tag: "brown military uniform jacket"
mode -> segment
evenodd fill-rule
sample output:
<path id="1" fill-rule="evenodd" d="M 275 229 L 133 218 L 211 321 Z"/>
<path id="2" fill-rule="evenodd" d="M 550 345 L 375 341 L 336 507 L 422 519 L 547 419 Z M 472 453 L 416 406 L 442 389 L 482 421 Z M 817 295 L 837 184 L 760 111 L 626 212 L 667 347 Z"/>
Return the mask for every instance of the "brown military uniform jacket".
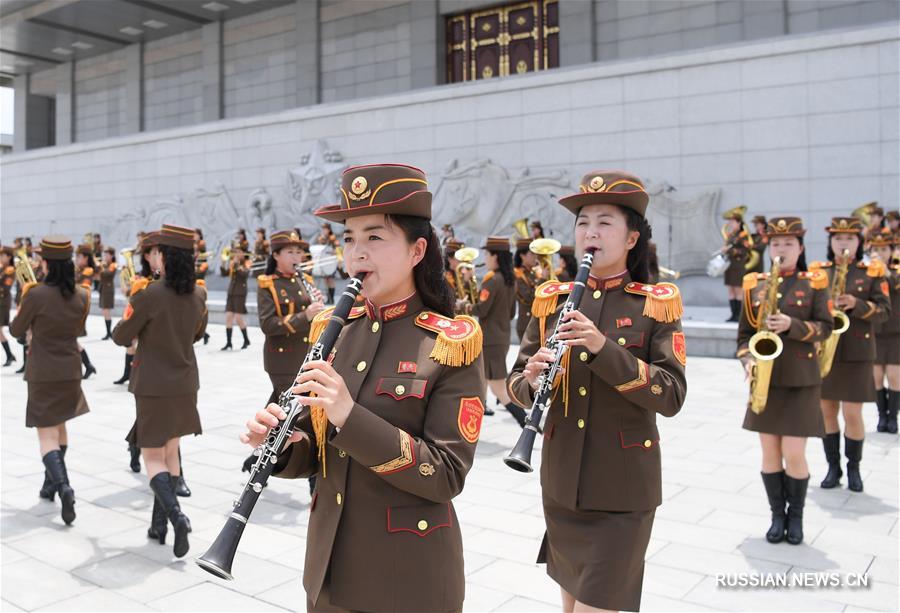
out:
<path id="1" fill-rule="evenodd" d="M 101 265 L 99 275 L 100 287 L 99 289 L 101 305 L 108 304 L 111 306 L 105 308 L 112 308 L 115 298 L 115 291 L 114 286 L 117 266 L 114 262 L 107 265 Z"/>
<path id="2" fill-rule="evenodd" d="M 24 337 L 30 327 L 32 334 L 24 379 L 30 383 L 80 380 L 82 375 L 80 353 L 76 340 L 84 328 L 84 324 L 90 308 L 90 290 L 76 285 L 74 296 L 64 299 L 57 287 L 39 284 L 28 289 L 9 328 L 13 337 Z"/>
<path id="3" fill-rule="evenodd" d="M 514 271 L 516 279 L 515 284 L 515 297 L 519 305 L 519 316 L 527 319 L 531 317 L 531 308 L 534 298 L 534 294 L 537 281 L 533 271 L 518 266 Z"/>
<path id="4" fill-rule="evenodd" d="M 817 344 L 828 338 L 833 328 L 826 277 L 820 272 L 786 271 L 781 274 L 782 281 L 779 286 L 778 311 L 791 317 L 791 325 L 788 331 L 780 335 L 783 342 L 782 354 L 773 362 L 770 387 L 802 387 L 820 385 L 821 379 L 817 357 Z M 757 316 L 765 296 L 769 273 L 749 273 L 744 280 L 745 298 L 738 329 L 738 344 L 737 357 L 744 361 L 750 359 L 748 344 L 750 337 L 757 332 Z"/>
<path id="5" fill-rule="evenodd" d="M 88 266 L 80 269 L 76 269 L 75 279 L 76 285 L 80 285 L 87 288 L 91 288 L 94 275 L 94 268 Z"/>
<path id="6" fill-rule="evenodd" d="M 330 604 L 346 609 L 372 611 L 448 611 L 461 609 L 465 585 L 461 531 L 451 500 L 461 492 L 473 459 L 483 413 L 484 385 L 478 324 L 463 315 L 452 320 L 425 310 L 418 294 L 404 301 L 378 308 L 370 304 L 355 309 L 337 344 L 333 364 L 357 402 L 340 432 L 329 423 L 324 449 L 318 450 L 307 419 L 301 423 L 311 440 L 291 445 L 282 455 L 275 476 L 293 478 L 319 473 L 310 512 L 303 582 L 309 600 L 317 602 L 328 572 Z M 431 357 L 433 351 L 449 350 L 440 361 Z M 316 460 L 320 451 L 325 456 L 325 464 Z M 327 319 L 327 310 L 314 323 Z"/>
<path id="7" fill-rule="evenodd" d="M 870 362 L 875 360 L 876 354 L 874 325 L 888 320 L 891 312 L 888 283 L 885 277 L 884 265 L 877 261 L 867 266 L 864 262 L 851 262 L 847 274 L 845 293 L 855 296 L 858 304 L 845 314 L 849 315 L 850 328 L 840 336 L 834 358 L 834 362 Z M 811 263 L 810 268 L 823 270 L 828 276 L 830 286 L 834 275 L 835 267 L 831 261 Z"/>
<path id="8" fill-rule="evenodd" d="M 248 290 L 249 264 L 242 263 L 238 265 L 229 262 L 228 268 L 222 267 L 221 271 L 223 275 L 228 275 L 230 279 L 229 285 L 227 291 L 227 296 L 238 297 L 246 297 Z"/>
<path id="9" fill-rule="evenodd" d="M 765 258 L 765 254 L 768 244 L 768 236 L 755 233 L 752 236 L 753 243 L 752 250 L 758 254 L 758 258 L 755 266 L 746 272 L 759 273 L 764 272 Z"/>
<path id="10" fill-rule="evenodd" d="M 886 273 L 885 279 L 888 283 L 891 304 L 889 317 L 882 322 L 874 325 L 875 334 L 879 337 L 893 337 L 900 336 L 900 265 L 893 264 Z M 900 338 L 895 340 L 900 343 Z"/>
<path id="11" fill-rule="evenodd" d="M 306 308 L 312 301 L 302 282 L 296 275 L 285 276 L 277 272 L 272 275 L 261 275 L 258 279 L 257 303 L 260 326 L 266 337 L 264 349 L 264 368 L 268 374 L 296 375 L 308 351 L 310 320 L 306 314 Z M 308 282 L 313 283 L 312 277 L 308 277 Z"/>
<path id="12" fill-rule="evenodd" d="M 568 374 L 561 377 L 545 422 L 540 479 L 544 494 L 570 510 L 647 511 L 661 504 L 661 458 L 656 413 L 671 417 L 680 411 L 686 395 L 686 349 L 680 322 L 681 300 L 677 288 L 672 284 L 649 285 L 632 283 L 628 272 L 604 280 L 591 277 L 579 308 L 608 339 L 596 356 L 583 347 L 572 347 L 564 364 Z M 549 281 L 538 288 L 534 318 L 528 326 L 518 357 L 506 384 L 515 403 L 530 409 L 534 392 L 522 373 L 528 359 L 543 345 L 539 323 L 547 310 L 545 334 L 550 335 L 572 285 Z M 645 308 L 661 320 L 643 315 Z M 551 309 L 545 309 L 548 299 Z"/>
<path id="13" fill-rule="evenodd" d="M 485 276 L 482 282 L 479 298 L 479 302 L 470 308 L 471 314 L 477 316 L 483 332 L 484 345 L 510 345 L 510 323 L 515 314 L 516 306 L 514 286 L 507 286 L 502 275 L 491 270 Z"/>
<path id="14" fill-rule="evenodd" d="M 4 267 L 0 274 L 0 311 L 5 314 L 2 325 L 7 325 L 10 310 L 12 301 L 12 288 L 16 280 L 15 273 L 15 267 L 11 265 Z M 4 317 L 1 313 L 0 317 Z"/>
<path id="15" fill-rule="evenodd" d="M 162 281 L 151 283 L 144 289 L 132 294 L 122 319 L 117 323 L 112 333 L 114 343 L 128 347 L 136 337 L 139 341 L 132 365 L 129 389 L 133 394 L 143 396 L 179 396 L 195 393 L 199 388 L 199 377 L 193 343 L 202 338 L 207 324 L 206 288 L 198 284 L 191 294 L 178 295 Z"/>

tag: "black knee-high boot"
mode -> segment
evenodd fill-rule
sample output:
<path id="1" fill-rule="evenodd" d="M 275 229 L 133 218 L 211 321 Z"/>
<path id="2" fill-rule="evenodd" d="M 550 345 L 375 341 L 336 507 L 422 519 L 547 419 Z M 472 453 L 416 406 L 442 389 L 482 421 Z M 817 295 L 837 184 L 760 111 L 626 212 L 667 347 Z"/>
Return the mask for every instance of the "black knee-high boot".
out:
<path id="1" fill-rule="evenodd" d="M 245 349 L 250 346 L 250 342 L 246 328 L 240 328 L 243 338 L 243 344 L 241 348 L 242 350 Z"/>
<path id="2" fill-rule="evenodd" d="M 150 486 L 169 521 L 172 523 L 175 534 L 174 553 L 176 557 L 183 557 L 189 551 L 188 530 L 188 524 L 186 516 L 182 512 L 174 488 L 174 483 L 169 472 L 160 472 L 150 480 Z"/>
<path id="3" fill-rule="evenodd" d="M 147 537 L 151 539 L 158 540 L 159 544 L 164 545 L 166 537 L 167 531 L 168 520 L 164 509 L 155 495 L 154 496 L 150 526 L 147 532 Z"/>
<path id="4" fill-rule="evenodd" d="M 803 542 L 803 510 L 808 487 L 809 477 L 802 479 L 796 479 L 785 474 L 784 479 L 784 483 L 788 506 L 787 509 L 787 541 L 794 546 Z"/>
<path id="5" fill-rule="evenodd" d="M 44 482 L 39 492 L 40 498 L 46 499 L 52 502 L 55 498 L 55 494 L 57 489 L 52 480 L 48 471 L 45 468 L 45 473 Z M 67 445 L 60 445 L 60 453 L 64 461 L 67 448 Z"/>
<path id="6" fill-rule="evenodd" d="M 833 433 L 827 433 L 823 439 L 823 444 L 826 460 L 828 464 L 828 470 L 826 475 L 820 485 L 821 488 L 830 489 L 838 486 L 843 473 L 840 466 L 840 431 Z"/>
<path id="7" fill-rule="evenodd" d="M 82 379 L 88 379 L 91 375 L 96 373 L 97 371 L 91 362 L 86 350 L 82 349 L 81 352 L 81 359 L 85 369 Z"/>
<path id="8" fill-rule="evenodd" d="M 8 341 L 2 341 L 2 346 L 5 353 L 6 359 L 2 366 L 5 367 L 10 365 L 16 361 L 15 357 L 12 353 Z"/>
<path id="9" fill-rule="evenodd" d="M 130 469 L 135 473 L 139 473 L 141 469 L 140 460 L 140 448 L 135 445 L 129 444 L 128 449 L 130 456 Z"/>
<path id="10" fill-rule="evenodd" d="M 48 473 L 59 494 L 62 507 L 61 514 L 61 518 L 67 525 L 71 525 L 76 517 L 74 509 L 75 499 L 74 492 L 69 483 L 66 467 L 60 450 L 54 450 L 47 453 L 43 458 L 43 462 Z"/>
<path id="11" fill-rule="evenodd" d="M 328 292 L 328 303 L 330 304 L 334 304 L 335 288 L 331 287 L 327 288 Z"/>
<path id="12" fill-rule="evenodd" d="M 101 339 L 103 340 L 108 340 L 112 338 L 111 333 L 111 320 L 106 318 L 105 323 L 106 331 L 106 335 Z"/>
<path id="13" fill-rule="evenodd" d="M 125 366 L 123 374 L 119 379 L 112 382 L 117 385 L 121 385 L 129 381 L 130 379 L 131 370 L 134 357 L 134 355 L 125 353 Z"/>
<path id="14" fill-rule="evenodd" d="M 23 343 L 23 359 L 21 367 L 16 371 L 16 374 L 22 374 L 25 372 L 26 368 L 28 354 L 29 346 L 28 344 Z"/>
<path id="15" fill-rule="evenodd" d="M 524 428 L 526 419 L 526 414 L 525 410 L 514 403 L 510 402 L 504 406 L 507 410 L 513 417 L 519 425 L 520 427 Z"/>
<path id="16" fill-rule="evenodd" d="M 848 487 L 851 491 L 858 492 L 863 492 L 863 482 L 859 470 L 859 464 L 861 460 L 864 440 L 857 440 L 851 439 L 845 436 L 845 456 L 847 459 L 847 465 Z"/>
<path id="17" fill-rule="evenodd" d="M 178 453 L 180 474 L 174 479 L 176 495 L 183 497 L 190 497 L 192 492 L 187 485 L 184 478 L 183 467 L 180 448 L 179 445 Z"/>
<path id="18" fill-rule="evenodd" d="M 225 331 L 226 333 L 226 339 L 227 341 L 225 346 L 223 346 L 221 350 L 227 350 L 232 349 L 232 331 L 233 331 L 231 327 L 227 327 Z"/>
<path id="19" fill-rule="evenodd" d="M 729 303 L 731 315 L 727 322 L 738 322 L 740 313 L 741 301 L 734 299 L 730 299 Z"/>
<path id="20" fill-rule="evenodd" d="M 879 419 L 876 428 L 878 432 L 887 432 L 888 414 L 888 392 L 887 388 L 876 389 L 876 405 Z"/>
<path id="21" fill-rule="evenodd" d="M 900 410 L 900 390 L 887 390 L 887 421 L 886 432 L 893 434 L 898 434 L 898 423 L 897 425 L 898 410 Z"/>
<path id="22" fill-rule="evenodd" d="M 766 540 L 770 543 L 779 543 L 784 540 L 787 523 L 785 492 L 785 471 L 781 471 L 773 473 L 761 473 L 771 512 L 771 523 L 766 535 Z"/>

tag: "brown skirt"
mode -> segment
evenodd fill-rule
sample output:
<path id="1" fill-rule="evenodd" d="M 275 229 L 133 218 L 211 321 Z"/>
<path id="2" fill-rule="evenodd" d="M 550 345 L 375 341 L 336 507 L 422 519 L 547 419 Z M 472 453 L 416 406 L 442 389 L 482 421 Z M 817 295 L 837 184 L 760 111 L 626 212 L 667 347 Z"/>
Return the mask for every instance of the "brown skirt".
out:
<path id="1" fill-rule="evenodd" d="M 875 402 L 875 394 L 873 368 L 873 362 L 840 362 L 835 359 L 829 374 L 823 381 L 821 389 L 821 399 L 854 402 Z"/>
<path id="2" fill-rule="evenodd" d="M 115 295 L 114 290 L 111 286 L 110 288 L 101 288 L 100 295 L 99 304 L 101 309 L 113 309 L 115 305 Z"/>
<path id="3" fill-rule="evenodd" d="M 627 512 L 575 511 L 565 508 L 544 494 L 543 499 L 544 514 L 547 528 L 537 562 L 546 563 L 548 575 L 577 600 L 593 607 L 614 610 L 638 611 L 640 607 L 645 555 L 651 533 L 655 510 Z"/>
<path id="4" fill-rule="evenodd" d="M 485 378 L 488 380 L 505 380 L 508 374 L 506 361 L 509 345 L 483 345 L 483 359 Z"/>
<path id="5" fill-rule="evenodd" d="M 194 393 L 180 396 L 135 396 L 137 411 L 136 432 L 134 444 L 142 448 L 154 448 L 163 447 L 168 440 L 190 434 L 199 435 L 202 431 L 197 405 L 197 394 Z"/>
<path id="6" fill-rule="evenodd" d="M 28 396 L 26 410 L 26 427 L 51 427 L 56 426 L 90 411 L 81 387 L 81 380 L 68 381 L 28 383 Z"/>
<path id="7" fill-rule="evenodd" d="M 0 304 L 0 327 L 4 326 L 8 326 L 10 322 L 10 315 L 11 305 L 9 301 L 7 301 L 3 304 Z"/>
<path id="8" fill-rule="evenodd" d="M 778 387 L 770 387 L 765 410 L 759 415 L 747 408 L 743 424 L 744 429 L 757 432 L 783 436 L 810 437 L 823 437 L 825 433 L 820 403 L 820 386 L 786 388 Z"/>
<path id="9" fill-rule="evenodd" d="M 875 364 L 882 365 L 900 365 L 900 335 L 896 335 L 884 336 L 876 335 L 876 357 Z"/>
<path id="10" fill-rule="evenodd" d="M 227 297 L 225 311 L 238 314 L 247 314 L 246 299 L 247 298 L 246 294 L 242 295 L 236 295 L 228 294 Z"/>
<path id="11" fill-rule="evenodd" d="M 735 286 L 739 287 L 742 286 L 743 278 L 747 271 L 744 269 L 745 261 L 730 261 L 729 267 L 725 270 L 724 277 L 724 284 L 727 286 Z"/>

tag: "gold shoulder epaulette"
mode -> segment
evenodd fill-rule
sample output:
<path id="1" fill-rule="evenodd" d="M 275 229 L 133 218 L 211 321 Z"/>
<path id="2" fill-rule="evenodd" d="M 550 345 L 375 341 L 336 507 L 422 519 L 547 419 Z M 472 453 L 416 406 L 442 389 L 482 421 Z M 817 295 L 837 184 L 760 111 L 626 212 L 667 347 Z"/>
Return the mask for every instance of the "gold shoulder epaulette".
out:
<path id="1" fill-rule="evenodd" d="M 206 286 L 205 280 L 203 279 L 199 279 L 195 281 L 197 286 L 205 288 Z"/>
<path id="2" fill-rule="evenodd" d="M 519 267 L 515 267 L 514 270 L 514 275 L 516 278 L 524 280 L 525 278 L 525 273 L 523 269 Z"/>
<path id="3" fill-rule="evenodd" d="M 132 280 L 129 296 L 133 296 L 139 292 L 147 288 L 150 284 L 150 280 L 142 277 L 143 278 L 136 278 Z"/>
<path id="4" fill-rule="evenodd" d="M 744 275 L 742 284 L 743 290 L 747 291 L 752 290 L 756 288 L 760 279 L 764 279 L 767 277 L 767 273 L 758 273 L 752 272 Z"/>
<path id="5" fill-rule="evenodd" d="M 820 269 L 829 268 L 833 266 L 833 262 L 825 260 L 827 261 L 814 261 L 809 264 L 808 267 L 811 270 L 816 270 Z"/>
<path id="6" fill-rule="evenodd" d="M 40 284 L 37 282 L 27 282 L 21 289 L 21 299 L 19 300 L 24 299 L 24 298 L 28 291 Z"/>
<path id="7" fill-rule="evenodd" d="M 828 287 L 828 278 L 826 273 L 821 268 L 804 272 L 800 272 L 798 276 L 801 278 L 807 279 L 813 289 L 824 289 Z"/>
<path id="8" fill-rule="evenodd" d="M 429 356 L 441 364 L 455 367 L 470 364 L 481 354 L 483 340 L 481 328 L 475 319 L 466 315 L 460 315 L 453 318 L 447 317 L 431 311 L 424 311 L 415 318 L 416 325 L 438 334 L 434 347 Z"/>
<path id="9" fill-rule="evenodd" d="M 257 279 L 258 289 L 268 289 L 273 287 L 273 276 L 262 274 Z"/>
<path id="10" fill-rule="evenodd" d="M 482 280 L 482 284 L 483 283 L 488 281 L 495 276 L 495 272 L 493 271 L 489 271 L 483 276 Z"/>
<path id="11" fill-rule="evenodd" d="M 558 300 L 558 296 L 570 293 L 574 288 L 574 282 L 563 282 L 551 280 L 543 283 L 536 288 L 534 300 L 531 308 L 531 312 L 534 317 L 547 317 L 555 312 Z"/>
<path id="12" fill-rule="evenodd" d="M 15 272 L 15 267 L 13 266 L 6 266 L 4 270 L 4 274 L 9 275 L 13 275 Z"/>
<path id="13" fill-rule="evenodd" d="M 867 269 L 866 276 L 873 277 L 883 277 L 886 273 L 886 268 L 882 260 L 876 259 L 872 259 L 866 267 Z"/>
<path id="14" fill-rule="evenodd" d="M 632 294 L 642 295 L 646 298 L 642 314 L 664 323 L 669 323 L 680 319 L 683 313 L 683 306 L 679 289 L 673 284 L 665 282 L 656 284 L 644 284 L 632 282 L 625 286 L 625 291 Z"/>
<path id="15" fill-rule="evenodd" d="M 333 306 L 324 309 L 315 316 L 310 324 L 309 343 L 311 345 L 315 343 L 324 331 L 330 319 L 335 307 Z M 348 320 L 353 320 L 365 315 L 366 311 L 365 306 L 356 306 L 351 308 L 350 312 L 348 316 Z"/>
<path id="16" fill-rule="evenodd" d="M 315 280 L 313 276 L 309 274 L 305 273 L 302 273 L 304 278 L 309 284 L 313 285 L 315 284 Z"/>
<path id="17" fill-rule="evenodd" d="M 82 274 L 87 277 L 88 276 L 92 276 L 94 273 L 94 269 L 91 267 L 86 267 L 82 270 Z"/>

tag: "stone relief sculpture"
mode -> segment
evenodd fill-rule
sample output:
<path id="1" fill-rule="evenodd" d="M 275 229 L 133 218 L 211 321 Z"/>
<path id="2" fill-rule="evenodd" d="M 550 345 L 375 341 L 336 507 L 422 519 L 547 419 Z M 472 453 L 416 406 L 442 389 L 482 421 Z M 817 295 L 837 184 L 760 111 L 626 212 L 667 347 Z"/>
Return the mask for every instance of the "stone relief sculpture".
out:
<path id="1" fill-rule="evenodd" d="M 709 190 L 701 193 L 691 200 L 677 200 L 674 196 L 675 189 L 667 183 L 647 182 L 646 188 L 651 197 L 651 201 L 647 211 L 647 218 L 653 228 L 653 240 L 657 245 L 657 252 L 660 264 L 681 272 L 682 276 L 697 275 L 705 275 L 705 271 L 711 252 L 720 245 L 714 241 L 719 238 L 718 207 L 721 196 L 721 189 Z"/>
<path id="2" fill-rule="evenodd" d="M 288 170 L 285 187 L 288 197 L 288 216 L 307 238 L 313 237 L 318 230 L 318 222 L 312 214 L 319 207 L 337 202 L 340 197 L 339 189 L 342 172 L 348 167 L 341 153 L 329 149 L 325 141 L 317 140 L 310 153 L 304 154 L 300 159 L 300 165 Z"/>

